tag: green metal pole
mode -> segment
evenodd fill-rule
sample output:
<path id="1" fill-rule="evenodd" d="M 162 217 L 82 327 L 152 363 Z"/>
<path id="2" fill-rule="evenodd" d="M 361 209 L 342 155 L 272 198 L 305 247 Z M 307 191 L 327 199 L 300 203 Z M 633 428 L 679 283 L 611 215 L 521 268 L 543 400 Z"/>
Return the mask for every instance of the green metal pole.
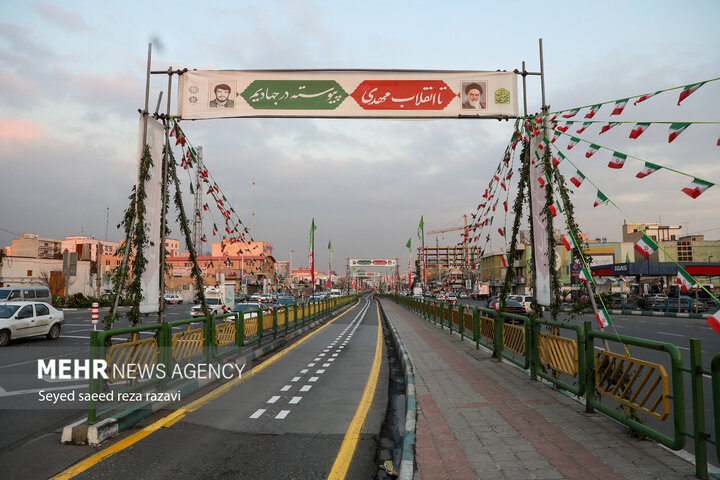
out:
<path id="1" fill-rule="evenodd" d="M 276 339 L 277 337 L 277 307 L 276 307 L 272 309 L 273 315 L 273 339 Z"/>
<path id="2" fill-rule="evenodd" d="M 530 370 L 530 377 L 531 381 L 537 381 L 537 371 L 539 367 L 539 327 L 533 318 L 529 317 L 526 326 L 526 334 L 531 335 L 531 347 L 529 352 Z"/>
<path id="3" fill-rule="evenodd" d="M 480 327 L 479 325 L 480 317 L 480 312 L 475 306 L 473 309 L 473 339 L 475 343 L 476 350 L 479 349 Z"/>
<path id="4" fill-rule="evenodd" d="M 443 329 L 444 325 L 444 303 L 441 302 L 440 305 L 440 322 L 441 330 Z"/>
<path id="5" fill-rule="evenodd" d="M 586 408 L 585 412 L 589 414 L 594 413 L 594 408 L 590 402 L 595 399 L 596 394 L 595 383 L 594 348 L 594 341 L 591 337 L 592 325 L 590 321 L 585 321 L 584 324 L 584 348 L 586 353 L 585 357 L 586 363 L 585 376 L 586 388 L 585 392 Z M 579 382 L 584 380 L 579 378 Z"/>
<path id="6" fill-rule="evenodd" d="M 458 304 L 458 319 L 459 321 L 458 328 L 461 340 L 463 339 L 464 333 L 464 306 L 460 304 Z"/>
<path id="7" fill-rule="evenodd" d="M 701 479 L 708 479 L 707 452 L 706 440 L 709 435 L 705 431 L 705 424 L 703 382 L 702 356 L 700 339 L 694 338 L 690 340 L 690 357 L 691 381 L 693 410 L 693 427 L 695 451 L 695 456 L 696 476 Z"/>
<path id="8" fill-rule="evenodd" d="M 245 333 L 245 320 L 243 312 L 238 312 L 236 318 L 236 343 L 238 346 L 239 351 L 243 345 L 244 347 Z"/>
<path id="9" fill-rule="evenodd" d="M 504 319 L 497 310 L 494 315 L 494 320 L 493 325 L 494 329 L 493 342 L 493 357 L 499 361 L 502 360 L 502 356 L 504 349 L 503 337 L 503 333 Z"/>
<path id="10" fill-rule="evenodd" d="M 258 341 L 257 345 L 260 347 L 263 334 L 263 310 L 264 309 L 260 308 L 257 314 L 257 337 L 258 337 L 257 341 Z"/>
<path id="11" fill-rule="evenodd" d="M 287 334 L 289 326 L 289 307 L 285 307 L 285 333 Z"/>

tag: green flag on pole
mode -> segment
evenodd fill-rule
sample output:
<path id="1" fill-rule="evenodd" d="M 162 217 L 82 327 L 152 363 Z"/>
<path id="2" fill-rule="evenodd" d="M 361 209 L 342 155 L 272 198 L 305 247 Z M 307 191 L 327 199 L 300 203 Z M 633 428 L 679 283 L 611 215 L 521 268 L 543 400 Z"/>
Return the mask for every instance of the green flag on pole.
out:
<path id="1" fill-rule="evenodd" d="M 423 230 L 424 226 L 423 221 L 423 216 L 421 216 L 417 232 L 417 235 L 419 239 L 422 239 Z"/>
<path id="2" fill-rule="evenodd" d="M 410 237 L 407 243 L 406 242 L 406 246 L 410 251 L 411 249 L 411 239 Z"/>
<path id="3" fill-rule="evenodd" d="M 314 284 L 315 280 L 314 275 L 314 232 L 317 228 L 314 223 L 314 217 L 312 220 L 309 237 L 309 260 L 311 275 L 311 280 L 314 290 Z"/>

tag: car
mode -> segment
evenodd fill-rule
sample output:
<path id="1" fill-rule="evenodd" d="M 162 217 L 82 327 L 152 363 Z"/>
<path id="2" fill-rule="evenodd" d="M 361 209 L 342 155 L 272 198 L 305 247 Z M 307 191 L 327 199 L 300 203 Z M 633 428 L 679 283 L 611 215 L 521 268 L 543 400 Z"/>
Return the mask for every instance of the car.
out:
<path id="1" fill-rule="evenodd" d="M 530 313 L 532 310 L 532 303 L 534 300 L 533 296 L 525 295 L 515 295 L 510 297 L 511 299 L 520 302 L 525 309 L 525 312 Z"/>
<path id="2" fill-rule="evenodd" d="M 243 293 L 236 293 L 234 297 L 234 303 L 242 303 L 247 302 L 249 298 L 248 295 L 247 295 Z"/>
<path id="3" fill-rule="evenodd" d="M 263 294 L 259 295 L 258 299 L 260 303 L 272 303 L 273 301 L 273 295 L 271 294 Z"/>
<path id="4" fill-rule="evenodd" d="M 181 298 L 179 294 L 166 293 L 165 295 L 164 293 L 164 299 L 166 303 L 173 304 L 173 305 L 177 304 L 181 304 L 183 303 L 182 296 Z"/>
<path id="5" fill-rule="evenodd" d="M 458 299 L 456 295 L 457 294 L 450 292 L 452 293 L 448 293 L 445 298 L 445 301 L 452 303 L 450 304 L 454 304 L 456 303 Z"/>
<path id="6" fill-rule="evenodd" d="M 225 313 L 226 307 L 223 302 L 220 298 L 212 298 L 206 298 L 206 303 L 212 315 L 216 315 L 220 314 Z M 194 305 L 191 309 L 191 317 L 199 317 L 203 316 L 202 306 L 200 304 Z"/>
<path id="7" fill-rule="evenodd" d="M 19 301 L 42 302 L 50 304 L 52 303 L 52 296 L 48 287 L 40 286 L 28 286 L 18 286 L 4 287 L 0 288 L 0 302 Z"/>
<path id="8" fill-rule="evenodd" d="M 44 335 L 51 340 L 57 339 L 60 335 L 64 322 L 64 313 L 45 302 L 12 301 L 0 304 L 0 346 L 4 346 L 14 339 L 39 335 Z"/>
<path id="9" fill-rule="evenodd" d="M 463 291 L 459 293 L 458 296 L 459 299 L 468 299 L 469 297 L 468 293 L 464 291 Z"/>
<path id="10" fill-rule="evenodd" d="M 505 308 L 504 312 L 510 313 L 521 315 L 525 315 L 527 313 L 524 306 L 519 302 L 511 298 L 507 298 L 505 302 Z M 491 304 L 490 304 L 493 309 L 497 311 L 500 307 L 500 303 L 498 298 L 495 296 Z"/>
<path id="11" fill-rule="evenodd" d="M 291 305 L 295 303 L 295 300 L 293 296 L 287 295 L 278 295 L 276 302 L 277 304 L 284 305 Z"/>
<path id="12" fill-rule="evenodd" d="M 446 299 L 446 294 L 442 292 L 438 294 L 436 298 L 439 301 L 445 301 Z"/>

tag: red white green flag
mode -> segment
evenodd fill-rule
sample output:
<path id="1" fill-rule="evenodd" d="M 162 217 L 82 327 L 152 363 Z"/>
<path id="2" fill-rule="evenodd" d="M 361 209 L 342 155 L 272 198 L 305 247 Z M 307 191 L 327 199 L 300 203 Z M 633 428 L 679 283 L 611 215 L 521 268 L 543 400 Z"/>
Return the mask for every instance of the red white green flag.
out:
<path id="1" fill-rule="evenodd" d="M 543 174 L 543 176 L 539 177 L 538 180 L 539 183 L 541 188 L 545 187 L 545 185 L 550 183 L 550 179 L 549 176 L 546 171 L 546 173 Z"/>
<path id="2" fill-rule="evenodd" d="M 502 228 L 498 228 L 498 232 L 500 235 L 500 236 L 504 237 L 505 235 L 505 229 L 504 227 Z"/>
<path id="3" fill-rule="evenodd" d="M 705 84 L 707 82 L 702 82 L 690 85 L 689 85 L 684 88 L 680 94 L 679 99 L 677 105 L 679 106 L 681 102 Z"/>
<path id="4" fill-rule="evenodd" d="M 548 209 L 553 217 L 555 217 L 556 216 L 558 212 L 563 212 L 562 208 L 559 202 L 557 200 L 555 203 L 548 206 Z"/>
<path id="5" fill-rule="evenodd" d="M 552 162 L 554 166 L 558 166 L 562 161 L 566 159 L 565 155 L 562 152 L 558 151 L 557 154 L 557 156 L 553 156 L 553 158 Z"/>
<path id="6" fill-rule="evenodd" d="M 314 271 L 314 232 L 317 228 L 314 223 L 314 219 L 313 217 L 311 224 L 309 236 L 309 264 L 311 272 L 311 283 L 313 286 L 314 291 L 315 278 Z"/>
<path id="7" fill-rule="evenodd" d="M 592 276 L 588 268 L 589 267 L 583 267 L 578 276 L 578 279 L 582 281 L 589 282 L 591 281 Z"/>
<path id="8" fill-rule="evenodd" d="M 692 182 L 686 187 L 682 191 L 694 199 L 696 198 L 709 188 L 715 184 L 696 178 L 694 178 Z"/>
<path id="9" fill-rule="evenodd" d="M 501 257 L 502 266 L 505 267 L 509 266 L 508 265 L 508 258 L 506 254 L 503 254 Z"/>
<path id="10" fill-rule="evenodd" d="M 599 145 L 594 144 L 590 144 L 590 145 L 585 155 L 587 159 L 588 158 L 589 158 L 601 148 Z"/>
<path id="11" fill-rule="evenodd" d="M 564 118 L 571 118 L 577 114 L 580 110 L 580 108 L 576 108 L 578 109 L 574 109 L 567 111 L 561 116 Z"/>
<path id="12" fill-rule="evenodd" d="M 605 328 L 611 325 L 612 325 L 609 314 L 608 314 L 607 310 L 603 307 L 601 310 L 596 313 L 595 312 L 595 317 L 598 323 L 601 328 Z"/>
<path id="13" fill-rule="evenodd" d="M 562 126 L 556 126 L 555 130 L 562 132 L 566 132 L 572 124 L 574 122 L 567 122 Z"/>
<path id="14" fill-rule="evenodd" d="M 218 229 L 216 225 L 217 224 L 213 224 L 213 226 L 212 235 L 215 236 L 217 235 Z"/>
<path id="15" fill-rule="evenodd" d="M 593 207 L 597 207 L 599 205 L 607 202 L 608 198 L 599 190 L 597 192 L 597 197 L 593 205 Z"/>
<path id="16" fill-rule="evenodd" d="M 616 101 L 614 108 L 611 114 L 609 115 L 620 115 L 623 111 L 627 104 L 629 100 L 629 98 L 628 98 Z"/>
<path id="17" fill-rule="evenodd" d="M 660 165 L 653 164 L 649 162 L 645 162 L 644 168 L 639 172 L 636 175 L 637 178 L 643 178 L 658 170 L 662 168 Z"/>
<path id="18" fill-rule="evenodd" d="M 641 134 L 645 132 L 650 125 L 650 123 L 637 123 L 633 129 L 631 131 L 629 138 L 633 139 L 637 139 Z"/>
<path id="19" fill-rule="evenodd" d="M 594 117 L 594 116 L 598 111 L 601 108 L 602 104 L 595 104 L 597 105 L 593 105 L 590 110 L 585 116 L 586 119 L 590 119 Z"/>
<path id="20" fill-rule="evenodd" d="M 690 275 L 683 269 L 679 266 L 676 280 L 677 284 L 681 287 L 683 293 L 686 293 L 691 287 L 697 283 L 694 278 Z"/>
<path id="21" fill-rule="evenodd" d="M 634 105 L 637 105 L 639 103 L 643 102 L 648 99 L 660 93 L 662 93 L 662 89 L 661 91 L 657 91 L 653 93 L 649 93 L 641 96 L 634 102 Z"/>
<path id="22" fill-rule="evenodd" d="M 718 311 L 706 320 L 708 324 L 716 333 L 720 335 L 720 310 L 718 310 Z"/>
<path id="23" fill-rule="evenodd" d="M 571 178 L 571 182 L 577 187 L 580 187 L 586 177 L 578 170 L 577 170 L 576 174 Z"/>
<path id="24" fill-rule="evenodd" d="M 565 234 L 561 239 L 561 241 L 566 250 L 568 251 L 572 250 L 575 246 L 574 238 L 569 234 Z"/>
<path id="25" fill-rule="evenodd" d="M 567 147 L 568 150 L 572 149 L 580 140 L 579 138 L 575 137 L 571 137 L 571 138 Z"/>
<path id="26" fill-rule="evenodd" d="M 611 159 L 608 165 L 609 168 L 619 169 L 623 167 L 624 163 L 627 158 L 627 155 L 616 151 L 613 154 Z"/>
<path id="27" fill-rule="evenodd" d="M 552 137 L 551 143 L 553 143 L 561 136 L 561 132 L 557 131 L 556 130 L 553 134 L 553 139 Z"/>
<path id="28" fill-rule="evenodd" d="M 644 234 L 641 238 L 635 245 L 635 250 L 641 254 L 645 258 L 647 258 L 653 253 L 657 250 L 658 246 L 651 238 Z"/>
<path id="29" fill-rule="evenodd" d="M 670 143 L 678 137 L 691 123 L 672 123 L 669 128 L 669 134 L 668 143 Z"/>
<path id="30" fill-rule="evenodd" d="M 586 128 L 592 124 L 592 122 L 585 122 L 581 125 L 583 126 L 577 130 L 576 133 L 581 134 L 585 131 Z"/>
<path id="31" fill-rule="evenodd" d="M 619 122 L 609 122 L 609 123 L 603 126 L 600 131 L 600 134 L 604 133 L 615 127 L 615 126 L 619 125 Z"/>

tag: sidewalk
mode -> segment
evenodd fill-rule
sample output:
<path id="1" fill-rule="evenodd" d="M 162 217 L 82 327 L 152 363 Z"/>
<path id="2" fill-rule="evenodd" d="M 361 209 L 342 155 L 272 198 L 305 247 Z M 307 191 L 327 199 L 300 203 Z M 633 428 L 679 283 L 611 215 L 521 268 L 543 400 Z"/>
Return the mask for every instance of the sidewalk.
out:
<path id="1" fill-rule="evenodd" d="M 540 382 L 531 382 L 528 375 L 510 364 L 496 362 L 486 350 L 475 350 L 474 345 L 424 320 L 390 300 L 384 299 L 381 303 L 388 319 L 393 324 L 404 344 L 414 368 L 417 398 L 416 463 L 415 479 L 428 480 L 455 479 L 604 479 L 652 480 L 661 479 L 694 479 L 694 466 L 651 441 L 636 440 L 629 437 L 628 430 L 600 414 L 585 415 L 583 405 Z"/>

